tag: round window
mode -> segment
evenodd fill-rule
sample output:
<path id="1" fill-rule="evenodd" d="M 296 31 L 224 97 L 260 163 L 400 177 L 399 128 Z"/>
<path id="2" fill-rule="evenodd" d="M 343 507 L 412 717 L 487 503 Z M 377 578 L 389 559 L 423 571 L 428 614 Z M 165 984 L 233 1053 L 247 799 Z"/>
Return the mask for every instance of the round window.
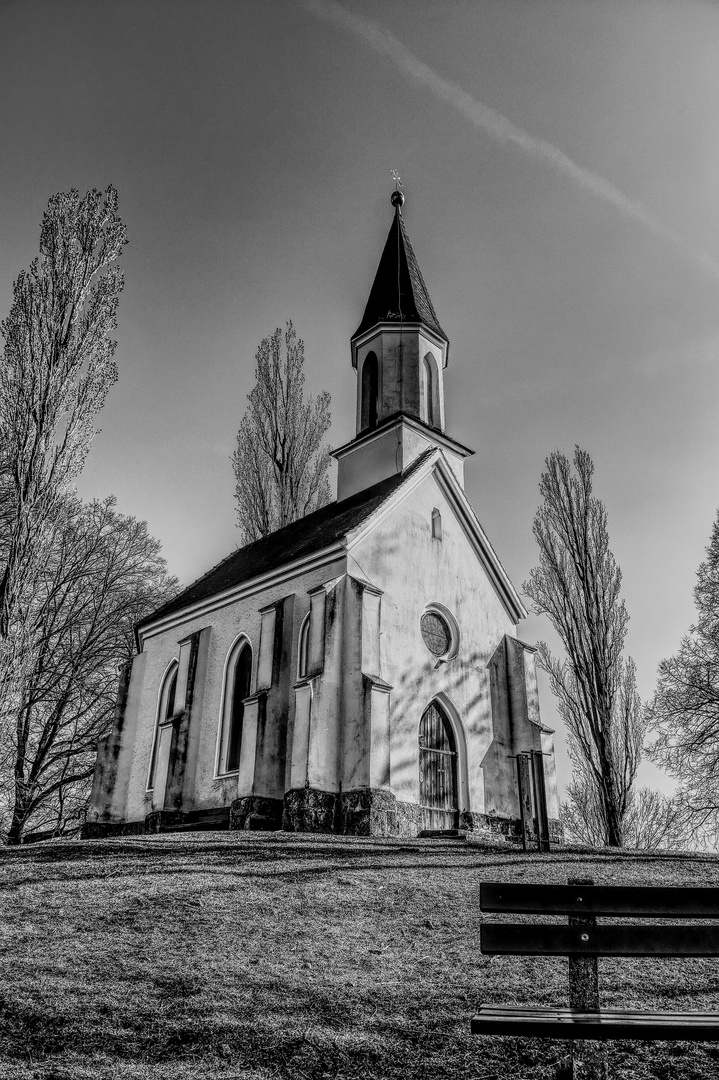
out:
<path id="1" fill-rule="evenodd" d="M 452 634 L 450 628 L 444 618 L 435 611 L 428 611 L 421 617 L 420 626 L 423 640 L 430 652 L 437 656 L 443 656 L 449 651 L 452 644 Z"/>

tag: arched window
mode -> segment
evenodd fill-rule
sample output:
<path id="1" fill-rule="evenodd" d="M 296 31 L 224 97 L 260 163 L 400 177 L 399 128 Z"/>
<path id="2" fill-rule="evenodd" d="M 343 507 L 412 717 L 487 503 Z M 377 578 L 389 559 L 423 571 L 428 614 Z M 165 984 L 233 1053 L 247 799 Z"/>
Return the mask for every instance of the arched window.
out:
<path id="1" fill-rule="evenodd" d="M 439 427 L 439 412 L 438 385 L 434 358 L 428 353 L 424 358 L 422 367 L 421 400 L 421 417 L 429 426 Z"/>
<path id="2" fill-rule="evenodd" d="M 370 352 L 366 357 L 363 364 L 361 378 L 362 383 L 361 410 L 361 430 L 371 430 L 377 426 L 378 416 L 378 367 L 377 358 L 374 352 Z"/>
<path id="3" fill-rule="evenodd" d="M 301 625 L 298 642 L 298 664 L 297 671 L 298 679 L 303 679 L 307 677 L 309 653 L 309 641 L 310 615 L 308 614 L 303 621 Z"/>
<path id="4" fill-rule="evenodd" d="M 218 773 L 222 774 L 235 772 L 239 769 L 244 711 L 244 700 L 250 696 L 250 689 L 252 669 L 252 649 L 246 638 L 242 637 L 236 642 L 231 651 L 226 668 L 222 731 Z"/>
<path id="5" fill-rule="evenodd" d="M 154 788 L 157 754 L 160 730 L 160 726 L 170 720 L 175 711 L 175 694 L 177 681 L 178 661 L 173 661 L 165 673 L 159 698 L 148 774 L 147 791 Z"/>

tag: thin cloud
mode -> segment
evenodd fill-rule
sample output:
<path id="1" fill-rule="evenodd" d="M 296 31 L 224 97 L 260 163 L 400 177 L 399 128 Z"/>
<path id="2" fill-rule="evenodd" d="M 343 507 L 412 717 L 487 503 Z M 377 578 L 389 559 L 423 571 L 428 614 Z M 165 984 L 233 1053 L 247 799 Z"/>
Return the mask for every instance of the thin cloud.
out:
<path id="1" fill-rule="evenodd" d="M 445 79 L 411 52 L 396 36 L 376 23 L 353 14 L 334 0 L 303 0 L 304 7 L 315 16 L 330 22 L 362 39 L 376 52 L 391 59 L 400 71 L 415 82 L 425 87 L 467 119 L 476 128 L 486 132 L 498 141 L 515 145 L 529 157 L 543 162 L 584 189 L 613 206 L 627 217 L 639 223 L 680 249 L 714 277 L 719 278 L 719 265 L 708 253 L 696 250 L 675 232 L 660 221 L 640 202 L 630 198 L 601 176 L 579 165 L 552 143 L 532 135 L 514 124 L 499 112 L 473 97 L 458 84 Z"/>

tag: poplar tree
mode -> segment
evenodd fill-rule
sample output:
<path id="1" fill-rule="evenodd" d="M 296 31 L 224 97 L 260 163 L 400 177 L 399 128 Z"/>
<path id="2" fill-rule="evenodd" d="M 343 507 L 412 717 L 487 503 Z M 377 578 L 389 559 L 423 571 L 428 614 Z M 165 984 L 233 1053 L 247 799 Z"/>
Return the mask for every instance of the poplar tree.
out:
<path id="1" fill-rule="evenodd" d="M 95 432 L 95 418 L 118 374 L 113 357 L 116 343 L 112 338 L 123 277 L 116 263 L 126 242 L 126 229 L 119 217 L 117 191 L 111 186 L 103 194 L 94 189 L 82 197 L 76 189 L 51 197 L 40 228 L 40 255 L 15 279 L 11 311 L 0 327 L 5 344 L 0 363 L 0 644 L 18 630 L 15 614 L 23 590 L 31 586 L 37 565 L 42 562 L 46 534 L 71 483 L 81 472 Z"/>
<path id="2" fill-rule="evenodd" d="M 11 310 L 0 328 L 5 345 L 0 360 L 0 837 L 17 844 L 28 827 L 60 827 L 87 802 L 96 742 L 110 728 L 119 666 L 133 650 L 132 623 L 169 598 L 175 585 L 145 525 L 115 513 L 113 499 L 83 505 L 72 488 L 83 467 L 95 433 L 96 418 L 117 375 L 112 337 L 123 280 L 117 261 L 126 242 L 126 229 L 119 217 L 117 192 L 110 186 L 104 193 L 93 190 L 82 196 L 74 189 L 51 198 L 41 224 L 39 256 L 15 280 Z"/>
<path id="3" fill-rule="evenodd" d="M 259 539 L 326 504 L 331 498 L 328 478 L 329 448 L 321 444 L 330 423 L 330 395 L 325 390 L 316 397 L 304 398 L 304 342 L 296 336 L 292 322 L 288 321 L 284 334 L 279 327 L 259 344 L 256 354 L 255 385 L 248 397 L 249 404 L 240 424 L 232 461 L 235 480 L 237 522 L 245 544 Z"/>
<path id="4" fill-rule="evenodd" d="M 544 641 L 538 646 L 538 661 L 548 674 L 560 715 L 567 726 L 569 754 L 575 764 L 576 808 L 588 807 L 607 846 L 622 846 L 625 840 L 625 820 L 632 803 L 632 788 L 641 758 L 647 721 L 637 693 L 634 662 L 622 655 L 629 617 L 620 594 L 621 572 L 609 547 L 606 508 L 592 493 L 593 464 L 588 454 L 576 446 L 573 471 L 569 460 L 557 450 L 547 457 L 539 488 L 544 500 L 534 518 L 533 530 L 541 558 L 524 587 L 538 614 L 547 614 L 564 647 L 565 659 L 555 658 Z"/>

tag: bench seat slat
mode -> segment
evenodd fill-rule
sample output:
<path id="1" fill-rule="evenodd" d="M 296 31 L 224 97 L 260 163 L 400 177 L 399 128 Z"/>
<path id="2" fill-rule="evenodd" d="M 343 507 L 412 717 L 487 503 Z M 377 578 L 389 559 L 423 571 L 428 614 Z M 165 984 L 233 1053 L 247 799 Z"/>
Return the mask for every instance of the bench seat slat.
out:
<path id="1" fill-rule="evenodd" d="M 666 925 L 626 925 L 570 926 L 557 924 L 487 923 L 480 926 L 481 951 L 486 954 L 533 955 L 567 955 L 697 957 L 719 955 L 719 925 L 688 926 Z"/>
<path id="2" fill-rule="evenodd" d="M 477 1016 L 471 1020 L 472 1034 L 491 1035 L 541 1036 L 570 1039 L 657 1039 L 711 1041 L 719 1041 L 719 1013 L 688 1012 L 684 1013 L 645 1012 L 628 1010 L 602 1010 L 596 1013 L 583 1013 L 564 1008 L 543 1008 L 527 1006 L 496 1006 L 482 1005 Z"/>
<path id="3" fill-rule="evenodd" d="M 480 887 L 480 909 L 485 912 L 539 914 L 589 914 L 610 916 L 704 918 L 719 917 L 719 887 L 705 887 L 657 886 L 653 887 L 630 886 L 552 885 L 481 882 Z"/>

